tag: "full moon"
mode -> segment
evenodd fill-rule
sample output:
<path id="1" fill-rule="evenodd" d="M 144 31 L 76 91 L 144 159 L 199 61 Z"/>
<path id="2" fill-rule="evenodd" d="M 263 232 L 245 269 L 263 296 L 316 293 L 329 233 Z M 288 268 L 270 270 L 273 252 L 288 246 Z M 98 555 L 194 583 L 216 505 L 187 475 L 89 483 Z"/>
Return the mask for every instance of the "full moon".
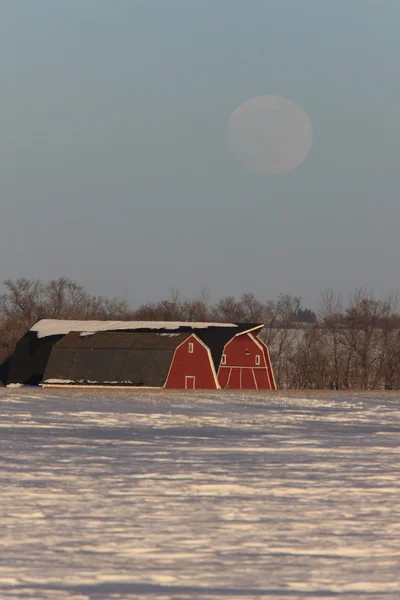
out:
<path id="1" fill-rule="evenodd" d="M 266 95 L 249 99 L 238 106 L 232 114 L 228 123 L 228 145 L 243 166 L 250 171 L 267 174 L 276 174 L 288 172 L 299 166 L 307 156 L 312 146 L 312 128 L 310 120 L 302 108 L 290 100 L 277 96 Z"/>

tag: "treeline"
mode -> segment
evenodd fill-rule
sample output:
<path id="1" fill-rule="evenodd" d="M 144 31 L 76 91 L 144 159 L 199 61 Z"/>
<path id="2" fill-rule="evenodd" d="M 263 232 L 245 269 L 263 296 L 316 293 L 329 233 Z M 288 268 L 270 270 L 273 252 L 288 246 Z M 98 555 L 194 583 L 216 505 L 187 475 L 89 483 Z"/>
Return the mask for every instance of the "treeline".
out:
<path id="1" fill-rule="evenodd" d="M 199 321 L 266 323 L 261 336 L 269 346 L 276 380 L 279 388 L 306 389 L 400 389 L 400 317 L 396 295 L 391 293 L 382 301 L 363 288 L 352 293 L 345 305 L 340 294 L 330 289 L 321 292 L 320 306 L 317 314 L 301 305 L 301 298 L 285 295 L 262 303 L 252 293 L 244 294 L 239 298 L 226 297 L 212 304 L 209 300 L 207 288 L 203 288 L 197 299 L 183 298 L 178 291 L 172 291 L 168 299 L 153 303 L 146 303 L 134 309 L 122 298 L 107 298 L 90 295 L 82 286 L 64 277 L 45 283 L 39 280 L 9 279 L 4 282 L 6 293 L 0 297 L 0 363 L 12 353 L 18 339 L 37 321 L 44 318 L 65 319 Z"/>

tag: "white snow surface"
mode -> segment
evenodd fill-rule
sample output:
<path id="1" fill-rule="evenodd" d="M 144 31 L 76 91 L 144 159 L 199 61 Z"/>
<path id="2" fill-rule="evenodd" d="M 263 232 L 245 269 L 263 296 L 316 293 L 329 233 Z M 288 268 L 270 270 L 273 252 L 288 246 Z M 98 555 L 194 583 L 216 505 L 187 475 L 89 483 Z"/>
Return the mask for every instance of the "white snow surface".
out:
<path id="1" fill-rule="evenodd" d="M 121 330 L 138 330 L 148 328 L 155 330 L 162 329 L 169 329 L 174 330 L 183 326 L 187 326 L 193 329 L 206 329 L 214 326 L 232 328 L 238 327 L 232 323 L 181 322 L 176 322 L 170 321 L 166 322 L 160 321 L 119 321 L 71 320 L 43 319 L 36 323 L 30 330 L 36 332 L 38 338 L 56 335 L 67 334 L 71 332 L 79 332 L 83 335 L 89 335 L 98 332 Z"/>
<path id="2" fill-rule="evenodd" d="M 0 441 L 1 515 L 0 598 L 6 600 L 107 600 L 253 600 L 257 599 L 296 600 L 400 600 L 400 394 L 272 393 L 143 391 L 139 390 L 0 388 Z"/>
<path id="3" fill-rule="evenodd" d="M 61 384 L 65 385 L 69 384 L 73 384 L 76 382 L 73 380 L 56 378 L 52 378 L 54 379 L 48 379 L 43 383 L 50 384 Z"/>

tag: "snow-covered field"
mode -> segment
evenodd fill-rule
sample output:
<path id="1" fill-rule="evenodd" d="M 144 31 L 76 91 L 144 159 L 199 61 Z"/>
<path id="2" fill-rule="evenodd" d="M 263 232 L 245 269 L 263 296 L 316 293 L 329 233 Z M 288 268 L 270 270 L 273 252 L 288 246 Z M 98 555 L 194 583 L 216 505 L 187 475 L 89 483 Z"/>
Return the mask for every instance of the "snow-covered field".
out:
<path id="1" fill-rule="evenodd" d="M 273 394 L 132 392 L 128 390 L 4 389 L 0 389 L 0 599 L 52 599 L 219 600 L 269 598 L 300 600 L 319 598 L 400 600 L 400 395 Z"/>

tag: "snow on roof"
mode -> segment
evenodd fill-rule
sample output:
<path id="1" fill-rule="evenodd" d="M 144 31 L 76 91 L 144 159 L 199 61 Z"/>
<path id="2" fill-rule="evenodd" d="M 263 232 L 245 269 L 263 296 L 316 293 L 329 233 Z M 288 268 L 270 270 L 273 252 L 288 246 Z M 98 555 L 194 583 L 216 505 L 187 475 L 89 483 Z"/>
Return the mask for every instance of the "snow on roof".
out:
<path id="1" fill-rule="evenodd" d="M 64 335 L 73 332 L 79 332 L 83 335 L 89 335 L 98 332 L 122 330 L 135 330 L 148 329 L 155 330 L 159 329 L 168 330 L 176 330 L 182 327 L 188 327 L 192 329 L 205 329 L 213 327 L 219 327 L 234 328 L 238 326 L 232 323 L 183 322 L 178 322 L 170 321 L 166 322 L 160 321 L 105 321 L 85 320 L 81 321 L 75 320 L 69 320 L 43 319 L 35 324 L 30 330 L 37 333 L 37 337 L 41 338 L 54 335 Z"/>

